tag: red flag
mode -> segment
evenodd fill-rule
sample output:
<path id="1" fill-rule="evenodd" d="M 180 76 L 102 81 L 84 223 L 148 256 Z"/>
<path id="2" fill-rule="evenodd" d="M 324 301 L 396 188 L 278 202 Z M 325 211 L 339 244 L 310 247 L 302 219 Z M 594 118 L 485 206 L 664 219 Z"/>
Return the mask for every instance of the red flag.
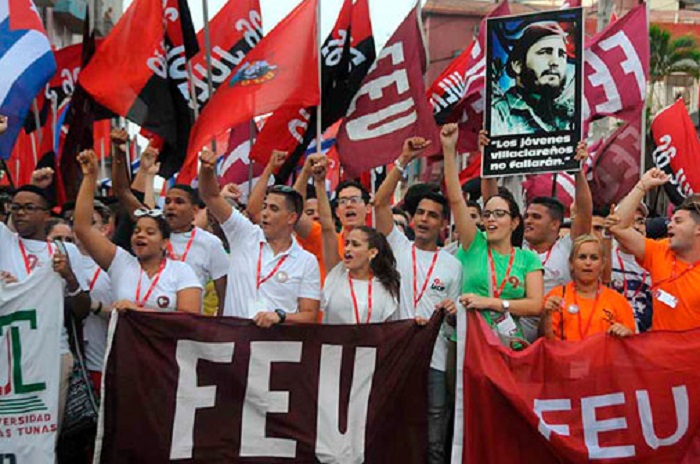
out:
<path id="1" fill-rule="evenodd" d="M 683 100 L 679 99 L 673 104 L 659 112 L 655 117 L 651 125 L 651 130 L 656 147 L 652 155 L 656 166 L 671 176 L 671 181 L 665 184 L 666 192 L 674 204 L 679 204 L 690 194 L 700 191 L 700 171 L 697 167 L 700 163 L 700 142 L 696 131 Z"/>
<path id="2" fill-rule="evenodd" d="M 574 176 L 565 172 L 560 172 L 556 174 L 544 174 L 528 176 L 523 183 L 523 188 L 526 192 L 526 199 L 527 203 L 538 196 L 551 197 L 554 189 L 554 183 L 556 178 L 556 198 L 568 209 L 572 204 L 575 197 L 575 180 Z"/>
<path id="3" fill-rule="evenodd" d="M 470 151 L 478 149 L 478 133 L 483 124 L 484 95 L 485 83 L 485 42 L 486 18 L 505 16 L 511 14 L 507 0 L 503 0 L 482 20 L 479 30 L 479 36 L 453 61 L 445 69 L 431 85 L 427 92 L 433 111 L 436 122 L 440 125 L 450 122 L 458 122 L 460 127 L 458 147 L 460 151 Z"/>
<path id="4" fill-rule="evenodd" d="M 400 151 L 404 140 L 411 136 L 421 136 L 432 140 L 434 150 L 439 140 L 430 105 L 425 96 L 423 74 L 426 68 L 426 54 L 419 22 L 418 12 L 415 8 L 407 16 L 384 47 L 351 103 L 338 135 L 337 142 L 341 163 L 349 176 L 355 177 L 372 168 L 393 162 Z"/>
<path id="5" fill-rule="evenodd" d="M 604 142 L 600 148 L 591 154 L 592 170 L 589 170 L 589 177 L 592 176 L 591 185 L 594 207 L 599 208 L 619 202 L 634 186 L 639 179 L 641 166 L 641 108 L 637 108 L 637 119 L 624 124 Z"/>
<path id="6" fill-rule="evenodd" d="M 480 463 L 625 463 L 646 464 L 669 463 L 690 464 L 700 461 L 700 373 L 695 367 L 700 353 L 700 329 L 680 332 L 658 331 L 621 339 L 605 334 L 597 334 L 578 342 L 563 342 L 540 339 L 526 350 L 515 353 L 504 347 L 478 314 L 469 311 L 465 349 L 460 350 L 460 369 L 457 404 L 458 412 L 455 427 L 456 445 L 451 462 Z"/>
<path id="7" fill-rule="evenodd" d="M 585 51 L 584 86 L 584 120 L 588 122 L 607 116 L 613 115 L 627 121 L 637 119 L 638 105 L 646 100 L 646 81 L 649 70 L 649 39 L 646 4 L 640 4 L 620 19 L 606 28 L 588 42 Z"/>
<path id="8" fill-rule="evenodd" d="M 476 152 L 469 155 L 468 162 L 466 168 L 459 173 L 459 177 L 460 185 L 463 185 L 473 179 L 480 177 L 481 171 L 482 156 L 480 152 Z"/>
<path id="9" fill-rule="evenodd" d="M 304 0 L 259 43 L 245 58 L 226 85 L 221 86 L 202 112 L 192 131 L 186 164 L 183 170 L 189 176 L 196 171 L 197 152 L 214 137 L 239 124 L 249 121 L 255 116 L 286 107 L 304 107 L 318 104 L 319 96 L 317 63 L 318 58 L 316 28 L 317 0 Z"/>
<path id="10" fill-rule="evenodd" d="M 251 135 L 251 123 L 247 122 L 234 127 L 230 132 L 226 152 L 223 157 L 219 171 L 219 181 L 222 185 L 230 183 L 240 184 L 248 180 L 250 163 L 252 162 L 249 158 L 251 150 Z M 259 177 L 262 173 L 264 166 L 258 163 L 253 162 L 253 177 Z"/>
<path id="11" fill-rule="evenodd" d="M 302 144 L 316 107 L 288 107 L 275 112 L 266 122 L 256 140 L 251 154 L 251 158 L 262 164 L 267 164 L 272 150 L 279 150 L 286 151 L 290 154 L 295 151 L 298 145 Z M 333 68 L 329 64 L 334 63 L 334 67 L 340 64 L 350 28 L 352 9 L 352 0 L 344 0 L 344 1 L 332 31 L 326 39 L 323 47 L 322 78 L 322 89 L 324 93 L 333 80 L 329 77 Z"/>
<path id="12" fill-rule="evenodd" d="M 564 0 L 563 5 L 562 3 L 561 9 L 567 9 L 580 7 L 582 6 L 581 1 L 582 0 Z"/>

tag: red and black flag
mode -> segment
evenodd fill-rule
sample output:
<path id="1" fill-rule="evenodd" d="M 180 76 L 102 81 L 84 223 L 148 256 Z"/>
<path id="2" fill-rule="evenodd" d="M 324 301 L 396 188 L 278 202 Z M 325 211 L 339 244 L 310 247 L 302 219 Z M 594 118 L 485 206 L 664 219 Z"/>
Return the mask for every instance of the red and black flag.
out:
<path id="1" fill-rule="evenodd" d="M 161 175 L 168 178 L 179 169 L 183 161 L 192 119 L 188 103 L 188 93 L 182 91 L 179 84 L 186 79 L 186 58 L 196 53 L 198 49 L 187 5 L 184 0 L 169 0 L 165 4 L 158 0 L 136 0 L 124 14 L 88 65 L 81 73 L 79 84 L 101 104 L 118 114 L 123 116 L 164 139 L 165 145 L 160 155 Z"/>
<path id="2" fill-rule="evenodd" d="M 353 5 L 351 0 L 345 0 L 334 27 L 321 48 L 322 62 L 322 129 L 325 130 L 345 115 L 350 102 L 375 59 L 375 49 L 367 0 L 359 0 Z M 264 164 L 273 149 L 288 151 L 291 155 L 278 174 L 279 180 L 285 180 L 292 172 L 316 135 L 318 113 L 316 107 L 298 107 L 276 112 L 265 124 L 253 149 L 252 158 Z"/>
<path id="3" fill-rule="evenodd" d="M 290 107 L 305 107 L 318 104 L 319 97 L 317 61 L 318 57 L 316 28 L 317 14 L 317 0 L 304 0 L 248 53 L 226 84 L 220 86 L 216 93 L 205 107 L 193 127 L 188 150 L 188 158 L 178 178 L 179 183 L 187 182 L 196 175 L 197 153 L 215 137 L 242 123 L 249 121 L 255 116 Z"/>
<path id="4" fill-rule="evenodd" d="M 238 0 L 227 2 L 209 23 L 210 34 L 212 69 L 212 87 L 215 91 L 221 84 L 229 79 L 231 73 L 242 61 L 248 52 L 259 42 L 263 35 L 259 0 Z M 192 69 L 192 85 L 197 105 L 201 108 L 206 104 L 210 97 L 208 83 L 204 36 L 203 30 L 196 35 L 201 50 L 190 61 Z M 187 82 L 181 82 L 181 91 L 187 93 Z"/>

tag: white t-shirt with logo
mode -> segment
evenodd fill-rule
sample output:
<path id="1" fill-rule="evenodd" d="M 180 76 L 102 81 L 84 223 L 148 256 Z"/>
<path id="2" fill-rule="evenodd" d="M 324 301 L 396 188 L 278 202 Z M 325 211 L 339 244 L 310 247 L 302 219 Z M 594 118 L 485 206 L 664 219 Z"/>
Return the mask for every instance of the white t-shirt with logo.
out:
<path id="1" fill-rule="evenodd" d="M 651 329 L 653 312 L 652 308 L 653 302 L 651 288 L 652 284 L 650 274 L 637 263 L 633 255 L 620 251 L 617 241 L 614 241 L 611 256 L 612 263 L 611 268 L 611 280 L 610 287 L 626 297 L 633 309 L 638 332 L 641 333 Z"/>
<path id="2" fill-rule="evenodd" d="M 348 278 L 348 272 L 342 262 L 336 265 L 327 276 L 324 284 L 322 305 L 323 315 L 323 324 L 357 324 L 385 322 L 389 320 L 397 320 L 399 313 L 399 303 L 376 278 L 372 279 L 371 287 L 372 291 L 371 306 L 371 314 L 369 314 L 369 281 L 352 279 L 352 290 Z M 357 316 L 355 312 L 355 304 L 352 297 L 353 290 L 357 304 Z"/>
<path id="3" fill-rule="evenodd" d="M 195 272 L 202 286 L 206 286 L 209 280 L 216 280 L 226 275 L 229 267 L 229 260 L 226 252 L 220 239 L 207 231 L 200 228 L 195 227 L 191 231 L 183 233 L 171 233 L 170 238 L 170 243 L 175 256 L 170 258 L 177 260 L 181 260 L 185 257 L 185 263 L 191 266 Z M 194 238 L 187 254 L 184 256 L 189 242 L 194 232 Z"/>
<path id="4" fill-rule="evenodd" d="M 558 239 L 550 249 L 542 253 L 537 253 L 544 267 L 544 295 L 548 294 L 553 288 L 567 284 L 572 280 L 570 273 L 569 258 L 572 248 L 573 242 L 570 235 L 568 234 L 562 238 Z M 532 249 L 528 243 L 524 241 L 523 249 Z"/>
<path id="5" fill-rule="evenodd" d="M 85 349 L 85 361 L 88 371 L 102 372 L 107 341 L 109 316 L 104 313 L 98 315 L 91 313 L 83 320 L 83 333 Z M 102 303 L 103 308 L 109 309 L 113 302 L 110 276 L 98 266 L 90 256 L 82 255 L 81 266 L 83 274 L 87 279 L 91 299 Z"/>
<path id="6" fill-rule="evenodd" d="M 116 247 L 116 252 L 113 260 L 108 270 L 112 285 L 112 290 L 115 301 L 126 300 L 137 302 L 136 298 L 140 280 L 139 304 L 148 295 L 143 307 L 165 311 L 175 311 L 177 307 L 177 291 L 189 288 L 203 288 L 192 268 L 183 262 L 166 259 L 166 263 L 161 272 L 157 282 L 149 294 L 149 290 L 153 282 L 142 269 L 138 259 L 119 247 Z M 153 279 L 154 281 L 159 274 L 154 274 Z"/>
<path id="7" fill-rule="evenodd" d="M 397 269 L 401 275 L 400 296 L 400 319 L 413 319 L 417 317 L 429 319 L 435 310 L 435 306 L 444 300 L 449 299 L 456 302 L 460 294 L 462 281 L 462 265 L 455 257 L 442 249 L 435 252 L 424 251 L 416 248 L 416 297 L 420 296 L 417 306 L 414 306 L 413 243 L 395 226 L 387 238 L 397 261 Z M 442 371 L 446 371 L 447 341 L 446 332 L 449 328 L 444 323 L 441 332 L 438 336 L 431 361 L 431 368 Z M 428 273 L 436 253 L 435 263 L 430 277 Z"/>
<path id="8" fill-rule="evenodd" d="M 255 224 L 234 208 L 231 215 L 221 226 L 230 244 L 230 254 L 224 315 L 246 318 L 251 318 L 261 311 L 270 311 L 281 309 L 288 313 L 296 313 L 298 309 L 298 298 L 320 300 L 321 292 L 319 267 L 316 257 L 302 248 L 293 237 L 290 248 L 275 255 L 267 241 L 261 228 Z M 264 281 L 257 290 L 257 269 L 260 256 L 260 280 Z"/>
<path id="9" fill-rule="evenodd" d="M 34 269 L 47 266 L 52 267 L 52 257 L 57 250 L 55 245 L 46 241 L 22 239 L 16 233 L 11 231 L 4 223 L 0 222 L 0 271 L 10 272 L 20 282 L 24 281 Z M 87 292 L 88 288 L 80 266 L 75 264 L 81 262 L 81 255 L 76 246 L 70 243 L 65 243 L 66 250 L 73 273 L 82 290 Z M 61 332 L 60 354 L 66 354 L 70 353 L 68 334 L 64 326 Z M 25 252 L 23 256 L 20 240 Z M 65 280 L 64 282 L 64 291 L 66 291 Z M 28 260 L 25 264 L 25 255 Z M 26 270 L 29 265 L 29 272 Z"/>

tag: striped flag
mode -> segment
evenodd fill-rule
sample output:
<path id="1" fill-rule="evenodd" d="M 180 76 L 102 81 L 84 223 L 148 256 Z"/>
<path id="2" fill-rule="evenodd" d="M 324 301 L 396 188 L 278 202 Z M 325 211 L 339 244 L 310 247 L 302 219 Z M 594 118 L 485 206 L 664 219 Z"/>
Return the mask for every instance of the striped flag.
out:
<path id="1" fill-rule="evenodd" d="M 8 117 L 9 128 L 0 138 L 0 159 L 6 159 L 10 157 L 13 146 L 30 108 L 32 101 L 56 71 L 56 64 L 49 40 L 35 6 L 31 0 L 0 0 L 0 70 L 0 113 Z"/>

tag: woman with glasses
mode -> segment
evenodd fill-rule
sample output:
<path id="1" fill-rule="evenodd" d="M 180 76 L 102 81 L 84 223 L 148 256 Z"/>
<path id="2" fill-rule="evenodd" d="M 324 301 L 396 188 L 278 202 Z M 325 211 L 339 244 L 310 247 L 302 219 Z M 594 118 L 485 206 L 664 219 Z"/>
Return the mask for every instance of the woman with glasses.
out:
<path id="1" fill-rule="evenodd" d="M 345 239 L 344 254 L 341 259 L 329 200 L 325 194 L 326 160 L 324 155 L 314 155 L 312 161 L 312 173 L 317 191 L 322 193 L 318 196 L 319 213 L 322 230 L 324 265 L 331 271 L 327 274 L 323 287 L 322 309 L 323 313 L 323 322 L 327 324 L 361 324 L 385 321 L 398 318 L 399 299 L 399 274 L 396 268 L 396 260 L 385 237 L 374 229 L 363 225 L 355 227 L 348 233 Z"/>
<path id="2" fill-rule="evenodd" d="M 440 136 L 443 148 L 447 192 L 460 240 L 460 246 L 456 256 L 463 264 L 463 280 L 461 302 L 465 308 L 479 311 L 491 327 L 511 342 L 522 338 L 522 331 L 517 318 L 528 316 L 538 316 L 542 311 L 543 281 L 542 266 L 538 257 L 534 252 L 516 247 L 515 232 L 523 226 L 518 207 L 511 195 L 499 193 L 486 200 L 482 213 L 484 232 L 480 231 L 470 213 L 461 191 L 455 159 L 458 130 L 456 124 L 448 124 L 442 127 Z"/>
<path id="3" fill-rule="evenodd" d="M 596 333 L 607 333 L 620 337 L 625 337 L 635 333 L 635 322 L 633 310 L 625 297 L 601 283 L 601 277 L 605 260 L 603 246 L 599 239 L 592 235 L 587 234 L 575 238 L 569 260 L 570 270 L 573 281 L 563 286 L 557 287 L 550 291 L 546 298 L 542 325 L 545 337 L 549 339 L 578 341 Z"/>
<path id="4" fill-rule="evenodd" d="M 94 194 L 97 177 L 97 159 L 93 150 L 87 150 L 79 154 L 78 159 L 84 176 L 76 203 L 74 222 L 75 233 L 85 249 L 100 267 L 107 272 L 111 280 L 115 309 L 184 311 L 199 314 L 201 309 L 202 286 L 191 267 L 185 263 L 166 258 L 166 253 L 170 230 L 160 210 L 139 210 L 135 213 L 136 219 L 134 230 L 131 236 L 131 245 L 134 256 L 114 244 L 92 226 L 94 207 Z"/>

